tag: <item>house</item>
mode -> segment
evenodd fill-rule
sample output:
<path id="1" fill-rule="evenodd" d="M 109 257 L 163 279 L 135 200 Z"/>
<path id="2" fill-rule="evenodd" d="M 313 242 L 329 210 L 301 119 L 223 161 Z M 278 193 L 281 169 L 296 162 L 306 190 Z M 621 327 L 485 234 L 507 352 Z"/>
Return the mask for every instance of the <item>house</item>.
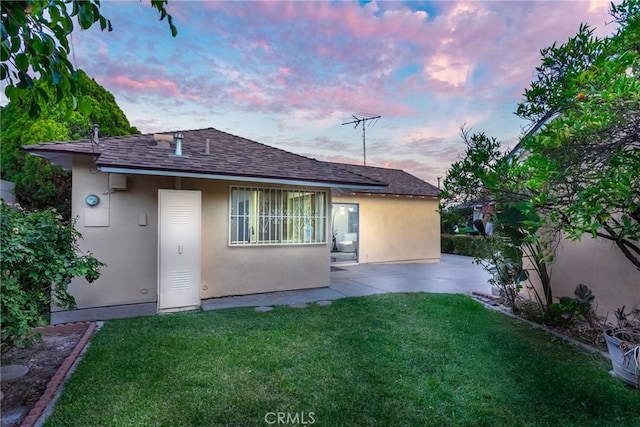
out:
<path id="1" fill-rule="evenodd" d="M 436 187 L 401 170 L 366 166 L 340 164 L 339 166 L 350 172 L 368 177 L 389 184 L 385 187 L 366 190 L 334 188 L 332 192 L 333 210 L 333 235 L 335 242 L 331 255 L 334 261 L 352 260 L 367 263 L 417 261 L 426 262 L 440 261 L 440 240 L 439 191 Z M 345 257 L 344 252 L 354 255 Z"/>
<path id="2" fill-rule="evenodd" d="M 77 219 L 76 228 L 83 236 L 81 247 L 106 264 L 99 280 L 91 284 L 76 278 L 69 288 L 83 314 L 73 319 L 87 320 L 96 315 L 91 309 L 110 306 L 114 317 L 198 308 L 202 299 L 297 289 L 327 287 L 330 283 L 330 253 L 333 248 L 333 218 L 340 217 L 339 206 L 332 213 L 332 198 L 345 205 L 359 205 L 359 225 L 351 244 L 352 255 L 358 246 L 366 262 L 439 259 L 439 220 L 436 213 L 437 195 L 429 184 L 401 171 L 351 167 L 308 158 L 213 129 L 107 138 L 99 138 L 96 131 L 92 140 L 32 145 L 23 148 L 32 154 L 41 156 L 72 171 L 72 217 Z M 378 198 L 393 196 L 396 203 L 379 203 Z M 53 311 L 52 324 L 61 317 Z M 416 248 L 416 254 L 408 253 L 407 248 Z M 399 184 L 392 182 L 395 176 L 401 177 Z M 398 185 L 402 194 L 392 194 Z"/>

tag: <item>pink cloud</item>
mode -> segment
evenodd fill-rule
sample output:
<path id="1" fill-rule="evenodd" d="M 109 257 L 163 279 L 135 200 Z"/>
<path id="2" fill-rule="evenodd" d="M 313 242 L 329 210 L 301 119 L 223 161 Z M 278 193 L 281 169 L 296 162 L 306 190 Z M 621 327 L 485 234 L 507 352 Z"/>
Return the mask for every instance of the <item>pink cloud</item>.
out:
<path id="1" fill-rule="evenodd" d="M 432 2 L 437 11 L 432 16 L 411 10 L 402 2 L 378 3 L 285 1 L 245 2 L 175 2 L 168 3 L 180 31 L 177 39 L 170 38 L 165 22 L 158 23 L 148 4 L 128 3 L 108 7 L 114 10 L 115 33 L 81 32 L 74 40 L 79 64 L 120 99 L 126 99 L 140 118 L 147 109 L 145 102 L 151 101 L 161 112 L 176 111 L 176 105 L 195 109 L 171 120 L 214 124 L 222 115 L 237 117 L 233 123 L 244 130 L 227 129 L 233 133 L 253 132 L 264 135 L 246 116 L 257 113 L 272 124 L 273 140 L 287 140 L 292 132 L 299 136 L 286 148 L 297 153 L 307 143 L 314 154 L 343 157 L 353 164 L 361 161 L 359 134 L 355 131 L 344 140 L 334 137 L 323 140 L 313 138 L 329 129 L 328 120 L 339 128 L 341 113 L 346 120 L 352 112 L 365 111 L 383 115 L 383 120 L 367 139 L 369 159 L 379 165 L 401 165 L 410 172 L 427 176 L 443 174 L 462 148 L 458 148 L 457 127 L 466 122 L 481 131 L 511 126 L 514 138 L 520 130 L 512 119 L 517 101 L 534 76 L 534 67 L 540 63 L 539 50 L 557 41 L 561 43 L 576 32 L 580 22 L 591 22 L 602 35 L 614 29 L 603 25 L 607 18 L 606 3 L 564 2 Z M 132 10 L 145 14 L 143 19 L 131 20 Z M 322 121 L 325 127 L 308 125 Z"/>
<path id="2" fill-rule="evenodd" d="M 170 96 L 174 98 L 196 101 L 201 99 L 197 96 L 183 93 L 175 82 L 167 80 L 151 78 L 138 80 L 135 80 L 123 75 L 116 75 L 106 77 L 103 82 L 111 87 L 129 92 L 133 92 L 145 94 L 154 93 L 164 96 Z"/>
<path id="3" fill-rule="evenodd" d="M 481 66 L 487 76 L 500 76 L 499 80 L 487 81 L 490 91 L 500 90 L 506 87 L 517 85 L 524 89 L 532 78 L 532 71 L 540 60 L 539 50 L 550 45 L 555 41 L 562 42 L 576 33 L 581 22 L 589 22 L 593 25 L 601 27 L 598 32 L 604 34 L 613 31 L 612 27 L 602 28 L 607 16 L 606 3 L 600 3 L 600 8 L 585 8 L 583 2 L 556 2 L 553 8 L 526 2 L 474 2 L 465 10 L 457 3 L 443 3 L 445 13 L 435 19 L 443 40 L 447 41 L 441 48 L 441 52 L 446 54 L 450 58 L 462 58 L 474 67 Z M 435 89 L 450 90 L 447 86 L 439 87 L 436 84 Z"/>

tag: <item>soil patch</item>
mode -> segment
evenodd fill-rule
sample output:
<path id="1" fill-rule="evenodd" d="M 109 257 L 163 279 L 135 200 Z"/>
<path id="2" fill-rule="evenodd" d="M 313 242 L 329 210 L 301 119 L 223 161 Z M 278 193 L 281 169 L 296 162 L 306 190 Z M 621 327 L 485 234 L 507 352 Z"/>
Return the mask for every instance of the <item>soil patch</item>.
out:
<path id="1" fill-rule="evenodd" d="M 65 360 L 74 350 L 91 323 L 78 323 L 72 324 L 49 326 L 39 330 L 43 332 L 42 340 L 37 340 L 32 346 L 25 348 L 12 348 L 2 354 L 1 361 L 2 365 L 25 365 L 28 369 L 28 373 L 21 378 L 12 382 L 1 382 L 1 389 L 3 396 L 1 404 L 1 427 L 19 426 L 44 393 L 50 380 L 56 373 Z"/>

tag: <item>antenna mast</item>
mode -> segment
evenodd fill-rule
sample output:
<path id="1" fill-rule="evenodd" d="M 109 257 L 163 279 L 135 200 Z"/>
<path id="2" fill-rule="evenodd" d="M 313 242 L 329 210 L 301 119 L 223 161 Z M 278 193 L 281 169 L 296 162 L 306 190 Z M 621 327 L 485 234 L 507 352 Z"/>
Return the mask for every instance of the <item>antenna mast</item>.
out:
<path id="1" fill-rule="evenodd" d="M 353 120 L 349 122 L 342 123 L 342 125 L 353 124 L 356 129 L 361 123 L 362 125 L 363 151 L 363 163 L 366 167 L 366 134 L 365 130 L 367 126 L 367 121 L 376 120 L 368 124 L 373 127 L 377 122 L 377 120 L 382 116 L 363 113 L 359 113 L 355 114 L 352 114 Z"/>

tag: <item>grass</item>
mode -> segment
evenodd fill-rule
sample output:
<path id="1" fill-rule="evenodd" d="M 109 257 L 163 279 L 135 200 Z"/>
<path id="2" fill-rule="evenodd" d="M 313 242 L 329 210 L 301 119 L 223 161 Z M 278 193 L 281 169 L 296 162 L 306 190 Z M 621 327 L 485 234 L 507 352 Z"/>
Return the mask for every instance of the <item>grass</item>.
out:
<path id="1" fill-rule="evenodd" d="M 268 313 L 242 309 L 168 315 L 109 322 L 98 332 L 46 425 L 51 426 L 277 426 L 277 412 L 288 414 L 289 425 L 348 426 L 541 426 L 550 425 L 601 426 L 640 425 L 640 393 L 609 376 L 610 363 L 597 355 L 587 353 L 516 320 L 487 309 L 463 295 L 424 294 L 389 294 L 335 301 L 331 306 L 312 306 L 302 309 L 278 307 Z"/>

